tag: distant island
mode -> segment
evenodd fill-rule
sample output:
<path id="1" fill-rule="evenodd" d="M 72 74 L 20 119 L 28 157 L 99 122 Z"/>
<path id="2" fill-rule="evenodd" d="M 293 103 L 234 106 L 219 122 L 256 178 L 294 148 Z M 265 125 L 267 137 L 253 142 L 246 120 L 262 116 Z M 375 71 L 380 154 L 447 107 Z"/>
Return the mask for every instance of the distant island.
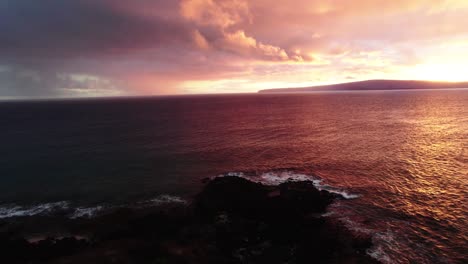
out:
<path id="1" fill-rule="evenodd" d="M 439 82 L 431 81 L 409 80 L 367 80 L 363 81 L 326 85 L 296 88 L 280 88 L 260 90 L 257 92 L 262 93 L 298 93 L 303 92 L 326 91 L 342 91 L 365 90 L 405 90 L 428 89 L 438 89 L 461 88 L 468 88 L 468 82 Z"/>

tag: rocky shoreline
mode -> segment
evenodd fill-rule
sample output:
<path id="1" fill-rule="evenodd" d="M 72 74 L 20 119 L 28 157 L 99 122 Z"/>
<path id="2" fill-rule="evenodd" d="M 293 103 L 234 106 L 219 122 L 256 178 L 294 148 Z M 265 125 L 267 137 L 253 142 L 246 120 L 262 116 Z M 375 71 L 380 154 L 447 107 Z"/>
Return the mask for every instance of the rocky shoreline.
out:
<path id="1" fill-rule="evenodd" d="M 161 207 L 141 209 L 119 209 L 114 212 L 93 218 L 68 219 L 58 216 L 29 217 L 4 220 L 0 222 L 0 247 L 3 253 L 1 259 L 7 263 L 379 263 L 366 255 L 366 251 L 371 245 L 371 238 L 358 236 L 352 233 L 335 221 L 321 216 L 329 204 L 339 197 L 324 191 L 318 191 L 311 182 L 288 182 L 275 186 L 267 186 L 237 177 L 219 177 L 209 181 L 190 204 L 169 204 Z M 63 234 L 48 237 L 44 239 L 26 239 L 26 234 L 36 231 L 40 227 L 48 230 L 48 234 Z"/>

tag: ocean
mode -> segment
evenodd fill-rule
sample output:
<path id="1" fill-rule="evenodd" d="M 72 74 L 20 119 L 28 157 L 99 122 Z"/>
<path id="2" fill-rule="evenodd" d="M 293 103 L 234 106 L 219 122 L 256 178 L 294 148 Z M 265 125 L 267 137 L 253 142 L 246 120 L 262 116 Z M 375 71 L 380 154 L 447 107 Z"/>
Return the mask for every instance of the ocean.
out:
<path id="1" fill-rule="evenodd" d="M 0 101 L 0 220 L 15 217 L 27 217 L 66 211 L 66 218 L 91 217 L 108 208 L 190 201 L 203 185 L 203 179 L 218 176 L 236 176 L 275 185 L 288 180 L 313 180 L 319 188 L 340 194 L 345 198 L 331 205 L 325 216 L 336 218 L 354 232 L 372 235 L 373 245 L 368 254 L 384 263 L 460 263 L 467 261 L 468 239 L 467 206 L 468 186 L 468 90 L 453 90 L 429 91 L 380 91 L 326 92 L 302 94 L 264 94 L 208 95 L 126 98 L 13 101 Z"/>

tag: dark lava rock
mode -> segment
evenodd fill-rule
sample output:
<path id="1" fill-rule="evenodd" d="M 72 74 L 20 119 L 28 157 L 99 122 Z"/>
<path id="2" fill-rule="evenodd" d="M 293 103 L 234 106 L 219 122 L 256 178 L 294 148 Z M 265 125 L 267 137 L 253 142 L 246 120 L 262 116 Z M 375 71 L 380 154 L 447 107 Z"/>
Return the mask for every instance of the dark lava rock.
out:
<path id="1" fill-rule="evenodd" d="M 216 223 L 216 244 L 229 260 L 245 263 L 375 263 L 372 259 L 365 255 L 365 249 L 371 245 L 370 238 L 356 239 L 345 229 L 320 217 L 327 207 L 337 196 L 323 191 L 318 191 L 311 182 L 289 182 L 276 186 L 266 186 L 235 177 L 214 178 L 198 196 L 194 203 L 195 214 L 206 221 Z"/>
<path id="2" fill-rule="evenodd" d="M 35 243 L 29 243 L 23 239 L 19 239 L 4 225 L 0 234 L 0 246 L 4 263 L 377 263 L 365 254 L 365 250 L 371 246 L 370 237 L 356 237 L 339 224 L 320 216 L 336 197 L 326 192 L 317 191 L 311 182 L 290 182 L 275 186 L 266 186 L 236 177 L 224 177 L 211 180 L 190 205 L 174 205 L 149 209 L 122 209 L 110 214 L 91 219 L 80 219 L 65 222 L 70 233 L 84 234 L 90 239 L 81 241 L 75 238 L 56 239 L 52 238 Z"/>
<path id="3" fill-rule="evenodd" d="M 196 214 L 201 217 L 212 217 L 221 213 L 226 213 L 232 216 L 245 218 L 258 221 L 273 222 L 280 222 L 285 224 L 296 222 L 307 215 L 324 213 L 326 208 L 333 200 L 334 196 L 326 192 L 318 191 L 311 182 L 292 182 L 284 183 L 278 186 L 267 186 L 256 183 L 237 177 L 223 177 L 212 180 L 197 197 L 194 204 Z"/>
<path id="4" fill-rule="evenodd" d="M 85 249 L 88 245 L 87 241 L 81 239 L 77 239 L 73 237 L 67 237 L 58 239 L 48 238 L 34 243 L 30 243 L 24 239 L 13 239 L 5 237 L 0 237 L 0 245 L 2 256 L 1 256 L 3 263 L 45 263 L 64 256 L 72 255 Z"/>

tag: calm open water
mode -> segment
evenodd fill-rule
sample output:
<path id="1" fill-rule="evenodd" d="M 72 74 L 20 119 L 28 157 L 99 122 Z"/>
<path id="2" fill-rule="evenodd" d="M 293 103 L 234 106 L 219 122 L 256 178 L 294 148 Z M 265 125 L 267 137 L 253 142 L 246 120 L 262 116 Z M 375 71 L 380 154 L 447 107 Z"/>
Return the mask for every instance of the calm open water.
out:
<path id="1" fill-rule="evenodd" d="M 201 189 L 201 179 L 231 172 L 246 172 L 268 179 L 304 176 L 323 180 L 323 184 L 348 193 L 347 198 L 332 205 L 327 215 L 339 219 L 354 231 L 373 234 L 375 245 L 368 253 L 386 263 L 460 263 L 467 261 L 468 241 L 467 209 L 468 186 L 468 90 L 433 91 L 336 92 L 303 94 L 265 94 L 76 100 L 21 102 L 0 102 L 0 218 L 47 213 L 60 206 L 86 208 L 102 205 L 110 206 L 145 201 L 188 199 Z"/>

